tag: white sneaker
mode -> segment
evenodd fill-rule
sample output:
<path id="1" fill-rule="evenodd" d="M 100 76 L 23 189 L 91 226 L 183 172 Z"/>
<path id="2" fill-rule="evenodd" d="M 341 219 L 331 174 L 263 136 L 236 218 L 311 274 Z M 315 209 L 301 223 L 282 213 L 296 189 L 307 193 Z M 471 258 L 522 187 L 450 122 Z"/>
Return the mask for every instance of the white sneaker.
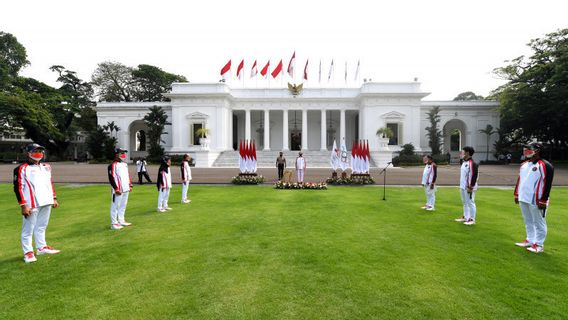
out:
<path id="1" fill-rule="evenodd" d="M 429 206 L 425 205 L 420 208 L 422 209 L 427 209 L 428 207 Z"/>
<path id="2" fill-rule="evenodd" d="M 162 213 L 165 212 L 166 212 L 166 210 L 161 208 L 158 208 L 157 211 Z"/>
<path id="3" fill-rule="evenodd" d="M 428 211 L 435 211 L 434 207 L 429 207 L 424 210 Z"/>
<path id="4" fill-rule="evenodd" d="M 465 222 L 466 220 L 464 216 L 463 216 L 460 218 L 454 219 L 454 221 L 459 222 Z"/>
<path id="5" fill-rule="evenodd" d="M 50 254 L 55 254 L 60 253 L 60 250 L 54 249 L 53 247 L 47 246 L 45 246 L 37 250 L 37 253 L 36 253 L 39 257 L 39 255 Z"/>
<path id="6" fill-rule="evenodd" d="M 191 202 L 191 200 L 185 199 L 187 200 L 182 200 L 182 203 L 187 204 Z"/>
<path id="7" fill-rule="evenodd" d="M 531 243 L 527 240 L 522 241 L 524 242 L 515 243 L 516 246 L 522 247 L 526 248 L 531 247 Z"/>
<path id="8" fill-rule="evenodd" d="M 172 208 L 170 207 L 168 207 L 163 210 L 172 210 Z"/>
<path id="9" fill-rule="evenodd" d="M 464 222 L 464 225 L 473 225 L 475 224 L 475 220 L 471 219 L 467 220 L 469 221 Z"/>
<path id="10" fill-rule="evenodd" d="M 25 263 L 29 263 L 36 262 L 37 260 L 37 259 L 32 251 L 29 252 L 25 253 L 24 257 L 24 261 Z"/>
<path id="11" fill-rule="evenodd" d="M 111 224 L 111 229 L 114 230 L 119 230 L 125 228 L 120 224 L 113 224 L 112 226 Z"/>
<path id="12" fill-rule="evenodd" d="M 534 243 L 529 247 L 527 249 L 528 251 L 536 253 L 542 253 L 544 251 L 543 246 L 538 245 L 535 243 Z"/>
<path id="13" fill-rule="evenodd" d="M 130 226 L 133 224 L 125 221 L 124 222 L 120 222 L 119 224 L 124 227 L 129 226 Z"/>

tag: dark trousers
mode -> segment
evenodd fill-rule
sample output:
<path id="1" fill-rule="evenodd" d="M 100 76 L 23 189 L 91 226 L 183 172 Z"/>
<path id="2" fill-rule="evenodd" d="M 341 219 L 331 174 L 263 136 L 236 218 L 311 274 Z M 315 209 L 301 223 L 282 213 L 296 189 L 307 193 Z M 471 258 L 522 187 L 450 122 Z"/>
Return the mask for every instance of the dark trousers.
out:
<path id="1" fill-rule="evenodd" d="M 145 172 L 138 172 L 138 174 L 139 184 L 143 184 L 143 175 L 146 178 L 147 182 L 152 183 L 152 182 L 147 172 L 148 171 L 143 171 Z"/>
<path id="2" fill-rule="evenodd" d="M 278 167 L 278 180 L 282 180 L 283 176 L 284 168 L 284 164 L 278 164 L 277 169 Z"/>

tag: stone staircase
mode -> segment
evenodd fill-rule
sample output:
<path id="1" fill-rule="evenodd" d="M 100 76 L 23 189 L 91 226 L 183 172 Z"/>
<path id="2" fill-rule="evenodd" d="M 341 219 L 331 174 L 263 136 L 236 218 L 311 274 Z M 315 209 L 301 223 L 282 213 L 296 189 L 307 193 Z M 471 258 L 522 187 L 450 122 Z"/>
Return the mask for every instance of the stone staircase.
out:
<path id="1" fill-rule="evenodd" d="M 306 159 L 308 168 L 331 168 L 330 161 L 330 157 L 331 151 L 316 151 L 309 150 L 303 151 L 303 155 Z M 239 155 L 238 151 L 223 151 L 213 164 L 213 167 L 220 167 L 237 168 L 238 166 Z M 274 168 L 276 159 L 279 155 L 279 151 L 257 151 L 257 167 L 262 168 Z M 299 151 L 284 151 L 284 156 L 287 161 L 287 167 L 294 168 L 294 163 Z M 375 168 L 375 164 L 371 158 L 370 166 Z"/>

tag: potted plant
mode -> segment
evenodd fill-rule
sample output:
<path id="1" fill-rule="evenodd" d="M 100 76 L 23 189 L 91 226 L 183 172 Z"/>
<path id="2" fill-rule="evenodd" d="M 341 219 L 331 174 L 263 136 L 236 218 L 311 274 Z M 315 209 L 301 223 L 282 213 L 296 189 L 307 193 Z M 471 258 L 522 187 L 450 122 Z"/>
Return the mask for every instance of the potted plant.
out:
<path id="1" fill-rule="evenodd" d="M 209 144 L 209 139 L 206 137 L 209 135 L 210 129 L 206 128 L 200 128 L 196 130 L 196 134 L 200 136 L 199 142 L 202 147 L 202 149 L 207 149 Z"/>
<path id="2" fill-rule="evenodd" d="M 394 135 L 393 131 L 390 128 L 386 127 L 382 127 L 377 130 L 376 135 L 378 136 L 379 140 L 379 147 L 388 149 L 388 145 L 390 140 Z"/>

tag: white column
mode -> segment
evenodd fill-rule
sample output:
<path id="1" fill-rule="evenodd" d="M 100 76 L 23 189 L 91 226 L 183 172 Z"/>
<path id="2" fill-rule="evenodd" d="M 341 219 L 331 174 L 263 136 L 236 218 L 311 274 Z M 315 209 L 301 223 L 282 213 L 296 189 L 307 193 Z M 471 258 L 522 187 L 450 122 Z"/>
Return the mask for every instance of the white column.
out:
<path id="1" fill-rule="evenodd" d="M 303 108 L 302 113 L 302 145 L 301 149 L 303 150 L 307 150 L 308 148 L 308 123 L 307 110 Z"/>
<path id="2" fill-rule="evenodd" d="M 323 109 L 321 111 L 321 145 L 320 150 L 323 151 L 327 150 L 326 131 L 326 111 L 327 110 Z"/>
<path id="3" fill-rule="evenodd" d="M 264 110 L 264 150 L 270 150 L 270 137 L 269 133 L 270 129 L 269 118 L 269 110 Z"/>
<path id="4" fill-rule="evenodd" d="M 341 142 L 345 141 L 346 146 L 347 145 L 347 141 L 343 140 L 345 139 L 345 130 L 346 132 L 345 125 L 345 111 L 346 110 L 342 109 L 340 111 L 340 138 Z"/>
<path id="5" fill-rule="evenodd" d="M 248 108 L 245 112 L 245 139 L 247 140 L 251 140 L 251 112 Z"/>
<path id="6" fill-rule="evenodd" d="M 288 110 L 286 109 L 284 110 L 283 111 L 283 150 L 289 150 L 288 131 Z"/>

